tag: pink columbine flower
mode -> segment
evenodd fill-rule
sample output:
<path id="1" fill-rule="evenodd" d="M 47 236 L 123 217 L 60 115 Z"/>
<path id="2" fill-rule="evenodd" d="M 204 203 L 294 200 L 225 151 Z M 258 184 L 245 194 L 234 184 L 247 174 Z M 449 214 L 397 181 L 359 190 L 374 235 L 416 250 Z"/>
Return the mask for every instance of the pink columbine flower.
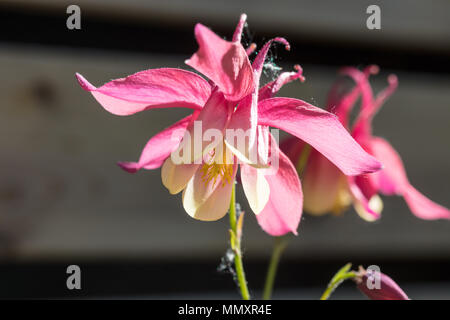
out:
<path id="1" fill-rule="evenodd" d="M 296 99 L 272 97 L 283 84 L 302 77 L 300 68 L 295 72 L 281 74 L 279 78 L 260 89 L 259 84 L 264 61 L 270 46 L 274 41 L 283 43 L 289 49 L 289 45 L 284 38 L 275 38 L 264 46 L 251 64 L 247 55 L 254 50 L 253 45 L 245 51 L 240 41 L 246 17 L 242 15 L 231 42 L 225 41 L 200 23 L 195 26 L 195 35 L 200 48 L 186 63 L 207 77 L 208 81 L 193 73 L 179 69 L 166 68 L 143 71 L 125 78 L 114 80 L 97 89 L 81 76 L 77 74 L 78 81 L 85 90 L 89 91 L 106 110 L 117 115 L 128 115 L 153 108 L 174 107 L 185 107 L 193 109 L 193 113 L 151 138 L 144 148 L 138 162 L 120 162 L 120 166 L 129 172 L 162 167 L 162 181 L 172 195 L 183 191 L 183 206 L 189 215 L 200 220 L 217 220 L 224 216 L 228 210 L 233 182 L 240 162 L 242 184 L 251 208 L 255 213 L 262 228 L 271 235 L 280 235 L 290 232 L 296 233 L 302 212 L 302 192 L 299 178 L 290 160 L 281 152 L 268 130 L 269 126 L 280 128 L 311 144 L 347 175 L 356 175 L 379 170 L 381 164 L 361 148 L 348 133 L 334 115 Z M 212 143 L 202 143 L 200 147 L 192 146 L 186 137 L 195 135 L 195 125 L 200 121 L 203 131 L 212 129 L 223 133 L 223 139 Z M 239 129 L 250 132 L 244 146 L 227 137 L 226 131 Z M 190 151 L 189 162 L 175 163 L 172 159 L 174 155 L 184 151 L 187 145 Z M 273 166 L 274 154 L 278 162 L 277 168 Z M 258 155 L 256 161 L 251 156 L 255 150 Z"/>
<path id="2" fill-rule="evenodd" d="M 388 276 L 380 272 L 376 272 L 372 270 L 366 270 L 363 268 L 361 266 L 357 276 L 354 280 L 356 282 L 358 289 L 370 299 L 373 300 L 410 300 L 404 291 L 399 287 L 397 283 Z"/>
<path id="3" fill-rule="evenodd" d="M 342 93 L 341 82 L 337 82 L 331 90 L 328 102 L 328 110 L 336 114 L 342 124 L 350 130 L 354 138 L 364 149 L 382 162 L 384 166 L 383 170 L 375 173 L 353 177 L 346 177 L 334 165 L 315 150 L 311 151 L 303 178 L 304 202 L 305 209 L 310 213 L 318 215 L 329 212 L 340 213 L 352 203 L 360 216 L 368 221 L 372 221 L 379 218 L 383 205 L 378 193 L 403 196 L 412 213 L 423 219 L 450 219 L 450 211 L 446 208 L 433 202 L 416 190 L 409 182 L 400 156 L 386 140 L 372 135 L 372 119 L 384 102 L 395 90 L 397 86 L 397 78 L 393 74 L 388 78 L 389 86 L 374 98 L 368 79 L 370 75 L 378 72 L 378 67 L 370 66 L 361 72 L 355 68 L 342 68 L 341 73 L 350 77 L 356 82 L 356 86 L 349 92 Z M 281 148 L 294 163 L 298 163 L 304 144 L 293 137 L 283 141 Z M 350 112 L 359 96 L 361 96 L 361 108 L 359 114 L 352 127 L 350 127 L 348 118 Z"/>

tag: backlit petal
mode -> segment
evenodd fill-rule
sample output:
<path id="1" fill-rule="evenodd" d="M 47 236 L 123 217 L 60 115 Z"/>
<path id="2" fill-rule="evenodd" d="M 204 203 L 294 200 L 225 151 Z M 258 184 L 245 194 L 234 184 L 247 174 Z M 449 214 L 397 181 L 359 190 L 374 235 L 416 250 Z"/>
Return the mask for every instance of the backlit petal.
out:
<path id="1" fill-rule="evenodd" d="M 422 219 L 430 220 L 439 219 L 450 219 L 450 210 L 432 201 L 425 196 L 413 187 L 414 186 L 409 185 L 403 190 L 403 196 L 408 206 L 413 214 Z"/>
<path id="2" fill-rule="evenodd" d="M 200 48 L 186 63 L 209 78 L 216 84 L 229 100 L 236 101 L 240 100 L 252 92 L 254 87 L 253 72 L 251 65 L 245 50 L 240 43 L 227 41 L 221 38 L 209 29 L 201 24 L 197 24 L 195 28 L 195 35 Z"/>
<path id="3" fill-rule="evenodd" d="M 202 157 L 223 141 L 224 130 L 229 122 L 233 109 L 231 103 L 225 99 L 224 94 L 217 90 L 214 90 L 209 99 L 199 113 L 195 121 L 191 122 L 187 128 L 184 136 L 178 149 L 173 153 L 183 159 L 181 163 L 201 163 Z"/>
<path id="4" fill-rule="evenodd" d="M 164 186 L 168 189 L 171 194 L 176 194 L 183 190 L 191 179 L 195 173 L 198 169 L 200 165 L 194 164 L 181 164 L 177 165 L 173 163 L 171 157 L 168 157 L 165 161 L 162 167 L 161 172 L 162 182 Z"/>
<path id="5" fill-rule="evenodd" d="M 230 205 L 232 186 L 236 172 L 237 165 L 234 165 L 233 176 L 230 183 L 219 176 L 217 180 L 205 181 L 202 170 L 198 170 L 189 182 L 186 188 L 183 192 L 183 207 L 190 216 L 196 219 L 204 221 L 214 221 L 223 217 L 227 212 Z"/>
<path id="6" fill-rule="evenodd" d="M 381 163 L 362 149 L 360 145 L 353 139 L 339 121 L 335 115 L 313 106 L 301 100 L 288 98 L 272 98 L 261 101 L 258 106 L 259 116 L 259 124 L 276 127 L 286 131 L 291 134 L 306 142 L 326 157 L 342 171 L 345 175 L 357 175 L 365 173 L 377 171 L 381 168 Z"/>
<path id="7" fill-rule="evenodd" d="M 97 101 L 108 111 L 117 115 L 129 115 L 152 108 L 184 107 L 188 108 L 199 109 L 203 106 L 210 94 L 211 90 L 210 85 L 202 78 L 194 73 L 179 69 L 171 68 L 161 68 L 142 71 L 124 78 L 113 80 L 97 88 L 92 85 L 80 74 L 76 74 L 79 83 L 84 90 L 91 92 Z"/>
<path id="8" fill-rule="evenodd" d="M 241 164 L 241 177 L 243 189 L 250 206 L 250 207 L 255 214 L 259 214 L 264 208 L 269 200 L 270 188 L 268 183 L 264 175 L 265 170 L 261 169 L 257 169 L 249 165 Z"/>
<path id="9" fill-rule="evenodd" d="M 370 199 L 367 199 L 359 188 L 356 184 L 353 177 L 348 177 L 348 181 L 349 189 L 352 195 L 355 209 L 358 214 L 362 218 L 367 221 L 374 221 L 380 218 L 383 207 L 383 203 L 380 197 L 377 195 L 372 196 Z"/>
<path id="10" fill-rule="evenodd" d="M 341 171 L 327 159 L 316 150 L 312 150 L 309 157 L 307 167 L 302 180 L 304 197 L 304 207 L 307 212 L 316 215 L 320 215 L 328 213 L 332 211 L 338 211 L 336 207 L 339 193 L 342 187 L 341 178 L 343 175 Z"/>
<path id="11" fill-rule="evenodd" d="M 302 209 L 303 197 L 300 180 L 296 171 L 290 160 L 278 148 L 279 159 L 278 164 L 278 168 L 274 167 L 267 169 L 258 169 L 252 168 L 252 170 L 261 170 L 266 171 L 265 178 L 269 184 L 270 190 L 269 201 L 262 211 L 257 216 L 258 223 L 264 231 L 273 236 L 280 236 L 290 232 L 297 234 L 297 229 L 301 219 L 302 213 Z"/>
<path id="12" fill-rule="evenodd" d="M 168 128 L 160 132 L 148 141 L 142 152 L 138 162 L 119 162 L 118 165 L 125 170 L 131 173 L 133 173 L 143 168 L 148 170 L 152 169 L 159 168 L 170 155 L 178 146 L 183 136 L 188 125 L 192 119 L 192 115 L 190 115 L 177 122 Z"/>

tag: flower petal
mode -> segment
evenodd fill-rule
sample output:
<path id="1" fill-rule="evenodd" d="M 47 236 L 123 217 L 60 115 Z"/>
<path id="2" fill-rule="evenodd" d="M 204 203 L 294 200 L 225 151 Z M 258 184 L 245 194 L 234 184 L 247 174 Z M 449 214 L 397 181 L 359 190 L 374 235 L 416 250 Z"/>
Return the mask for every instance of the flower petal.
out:
<path id="1" fill-rule="evenodd" d="M 176 165 L 169 156 L 165 161 L 162 167 L 161 172 L 162 182 L 164 186 L 168 189 L 171 194 L 176 194 L 183 190 L 191 179 L 198 169 L 200 165 L 194 164 L 180 164 Z"/>
<path id="2" fill-rule="evenodd" d="M 439 219 L 450 219 L 450 210 L 432 201 L 422 194 L 411 185 L 408 185 L 403 191 L 403 196 L 408 206 L 413 214 L 422 219 L 430 220 Z"/>
<path id="3" fill-rule="evenodd" d="M 255 75 L 257 79 L 257 83 L 259 83 L 259 79 L 261 75 L 265 60 L 268 52 L 272 44 L 276 42 L 283 44 L 288 51 L 290 50 L 290 46 L 287 40 L 281 37 L 276 37 L 266 42 L 259 52 L 254 61 L 252 65 Z"/>
<path id="4" fill-rule="evenodd" d="M 297 234 L 297 229 L 301 219 L 302 213 L 302 207 L 303 197 L 300 180 L 294 167 L 287 156 L 282 153 L 276 145 L 279 154 L 278 168 L 260 169 L 251 168 L 251 170 L 261 170 L 266 171 L 265 176 L 270 188 L 270 194 L 268 203 L 260 213 L 256 216 L 259 224 L 265 232 L 273 236 L 280 236 L 290 232 Z M 272 144 L 275 142 L 272 139 Z"/>
<path id="5" fill-rule="evenodd" d="M 202 156 L 206 154 L 223 141 L 223 132 L 230 119 L 233 109 L 231 103 L 225 99 L 223 93 L 215 89 L 214 90 L 209 99 L 199 113 L 197 118 L 190 123 L 180 144 L 178 149 L 173 152 L 183 158 L 182 163 L 201 163 Z"/>
<path id="6" fill-rule="evenodd" d="M 240 43 L 243 30 L 244 27 L 246 23 L 247 15 L 245 14 L 241 14 L 240 19 L 233 35 L 233 42 L 236 42 Z"/>
<path id="7" fill-rule="evenodd" d="M 294 68 L 297 71 L 293 72 L 284 72 L 279 75 L 277 79 L 267 84 L 259 90 L 258 97 L 259 101 L 270 98 L 274 97 L 277 92 L 286 84 L 290 82 L 294 81 L 298 79 L 302 82 L 305 82 L 305 77 L 302 75 L 303 71 L 300 65 L 295 65 Z"/>
<path id="8" fill-rule="evenodd" d="M 373 104 L 373 94 L 368 79 L 370 75 L 378 73 L 379 69 L 377 65 L 370 65 L 361 71 L 353 67 L 345 67 L 340 70 L 339 74 L 348 76 L 352 78 L 356 84 L 352 89 L 349 88 L 347 82 L 345 82 L 340 79 L 335 83 L 330 91 L 327 102 L 327 110 L 337 115 L 341 123 L 347 128 L 349 127 L 348 118 L 351 111 L 360 95 L 362 96 L 362 104 L 361 109 L 367 109 L 367 107 Z"/>
<path id="9" fill-rule="evenodd" d="M 190 216 L 196 219 L 204 221 L 214 221 L 222 218 L 227 212 L 229 208 L 231 198 L 231 194 L 237 167 L 237 165 L 234 165 L 231 182 L 226 181 L 220 176 L 216 181 L 212 180 L 208 182 L 204 179 L 202 170 L 198 170 L 189 182 L 183 193 L 183 207 Z"/>
<path id="10" fill-rule="evenodd" d="M 381 168 L 381 163 L 364 151 L 361 147 L 350 135 L 335 116 L 330 113 L 297 99 L 285 98 L 272 98 L 261 101 L 258 107 L 259 115 L 259 124 L 276 127 L 286 131 L 309 144 L 325 156 L 342 171 L 345 175 L 357 175 L 376 171 Z"/>
<path id="11" fill-rule="evenodd" d="M 253 72 L 251 65 L 245 50 L 239 42 L 229 42 L 221 38 L 209 29 L 201 24 L 197 24 L 195 28 L 195 34 L 199 47 L 198 51 L 185 63 L 203 74 L 213 81 L 224 93 L 227 99 L 233 101 L 237 101 L 251 93 L 254 87 Z"/>
<path id="12" fill-rule="evenodd" d="M 280 144 L 280 148 L 284 154 L 286 154 L 291 161 L 294 165 L 296 167 L 303 151 L 303 149 L 306 144 L 301 140 L 296 137 L 292 136 L 289 137 L 284 139 L 283 139 Z"/>
<path id="13" fill-rule="evenodd" d="M 181 69 L 169 68 L 161 68 L 142 71 L 124 78 L 113 80 L 98 88 L 90 84 L 84 77 L 77 73 L 76 76 L 81 87 L 85 90 L 91 92 L 97 101 L 108 111 L 117 115 L 129 115 L 152 108 L 184 107 L 188 108 L 199 109 L 204 105 L 210 95 L 211 89 L 207 81 L 195 74 Z"/>
<path id="14" fill-rule="evenodd" d="M 241 179 L 244 192 L 251 208 L 253 212 L 257 215 L 263 210 L 269 200 L 270 188 L 268 183 L 264 176 L 265 170 L 255 168 L 245 164 L 241 164 Z"/>
<path id="15" fill-rule="evenodd" d="M 258 54 L 252 66 L 253 68 L 253 73 L 254 87 L 252 93 L 242 100 L 237 109 L 239 111 L 234 114 L 234 119 L 231 120 L 229 128 L 234 130 L 239 129 L 245 130 L 250 135 L 245 138 L 245 148 L 243 145 L 237 146 L 228 139 L 226 142 L 236 155 L 245 163 L 249 163 L 253 165 L 258 165 L 258 160 L 253 158 L 258 156 L 260 152 L 263 152 L 261 155 L 263 159 L 267 157 L 264 152 L 264 147 L 268 146 L 268 141 L 264 141 L 258 142 L 258 135 L 264 139 L 266 129 L 262 128 L 257 129 L 258 123 L 258 99 L 261 91 L 258 92 L 260 79 L 265 58 L 272 43 L 275 42 L 280 42 L 285 44 L 286 48 L 290 48 L 288 42 L 283 38 L 275 38 L 266 43 Z M 252 159 L 248 158 L 253 155 Z M 266 142 L 266 146 L 262 144 Z"/>
<path id="16" fill-rule="evenodd" d="M 304 207 L 307 212 L 316 215 L 322 215 L 332 211 L 339 212 L 348 204 L 341 204 L 338 198 L 340 190 L 342 187 L 341 179 L 343 175 L 339 169 L 317 151 L 313 149 L 309 156 L 307 167 L 302 180 L 304 197 Z"/>
<path id="17" fill-rule="evenodd" d="M 376 113 L 387 99 L 394 93 L 398 85 L 398 78 L 394 75 L 389 75 L 388 80 L 389 86 L 379 93 L 375 99 L 373 99 L 371 89 L 365 89 L 361 88 L 361 90 L 365 90 L 366 94 L 369 97 L 364 99 L 364 94 L 363 97 L 363 101 L 360 112 L 355 122 L 352 130 L 352 134 L 355 138 L 360 137 L 366 137 L 371 135 L 372 127 L 372 119 Z M 364 81 L 360 82 L 363 83 L 370 88 L 368 81 Z"/>
<path id="18" fill-rule="evenodd" d="M 178 147 L 187 127 L 191 121 L 193 117 L 189 115 L 151 138 L 147 143 L 142 151 L 138 162 L 119 162 L 118 165 L 123 169 L 131 173 L 134 173 L 143 168 L 149 170 L 161 167 L 164 162 L 177 147 Z"/>
<path id="19" fill-rule="evenodd" d="M 383 203 L 380 197 L 377 195 L 371 196 L 370 200 L 365 197 L 363 193 L 356 184 L 354 177 L 347 177 L 348 185 L 354 201 L 354 207 L 356 211 L 360 217 L 367 221 L 374 221 L 380 218 L 383 207 Z"/>
<path id="20" fill-rule="evenodd" d="M 399 155 L 387 141 L 381 138 L 375 137 L 369 140 L 372 154 L 383 162 L 383 170 L 373 174 L 377 179 L 379 189 L 383 194 L 390 195 L 396 194 L 400 195 L 404 189 L 409 183 L 402 160 Z"/>
<path id="21" fill-rule="evenodd" d="M 224 140 L 228 148 L 244 163 L 259 167 L 267 166 L 268 137 L 269 133 L 267 128 L 264 126 L 255 126 L 253 129 L 252 116 L 252 107 L 253 101 L 251 96 L 247 96 L 239 105 L 235 112 L 232 115 L 225 131 L 225 138 Z M 254 129 L 254 143 L 251 142 L 252 134 Z"/>
<path id="22" fill-rule="evenodd" d="M 401 158 L 391 145 L 386 140 L 376 137 L 371 140 L 371 147 L 375 156 L 381 160 L 385 167 L 382 171 L 375 173 L 378 180 L 380 190 L 385 194 L 391 195 L 392 194 L 402 195 L 413 214 L 420 218 L 429 220 L 434 219 L 450 219 L 450 210 L 430 200 L 413 187 L 408 180 Z"/>

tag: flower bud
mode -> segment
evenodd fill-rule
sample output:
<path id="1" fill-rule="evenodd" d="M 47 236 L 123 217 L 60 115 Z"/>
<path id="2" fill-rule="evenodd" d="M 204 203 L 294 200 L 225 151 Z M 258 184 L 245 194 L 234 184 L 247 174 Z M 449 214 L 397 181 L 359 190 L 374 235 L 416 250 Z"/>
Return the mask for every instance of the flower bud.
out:
<path id="1" fill-rule="evenodd" d="M 358 289 L 370 299 L 373 300 L 409 300 L 408 296 L 405 293 L 390 277 L 376 270 L 369 268 L 366 271 L 364 268 L 360 267 L 358 275 L 355 279 Z"/>

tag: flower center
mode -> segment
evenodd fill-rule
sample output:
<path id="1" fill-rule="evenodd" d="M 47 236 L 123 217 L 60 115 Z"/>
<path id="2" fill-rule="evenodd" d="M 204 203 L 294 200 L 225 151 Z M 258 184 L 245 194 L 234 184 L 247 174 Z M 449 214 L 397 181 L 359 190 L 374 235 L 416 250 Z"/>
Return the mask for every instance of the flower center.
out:
<path id="1" fill-rule="evenodd" d="M 219 164 L 213 161 L 212 163 L 204 163 L 201 169 L 202 171 L 202 178 L 205 184 L 206 185 L 212 181 L 214 186 L 219 176 L 222 178 L 222 187 L 228 183 L 232 183 L 233 173 L 233 165 L 229 164 Z"/>

